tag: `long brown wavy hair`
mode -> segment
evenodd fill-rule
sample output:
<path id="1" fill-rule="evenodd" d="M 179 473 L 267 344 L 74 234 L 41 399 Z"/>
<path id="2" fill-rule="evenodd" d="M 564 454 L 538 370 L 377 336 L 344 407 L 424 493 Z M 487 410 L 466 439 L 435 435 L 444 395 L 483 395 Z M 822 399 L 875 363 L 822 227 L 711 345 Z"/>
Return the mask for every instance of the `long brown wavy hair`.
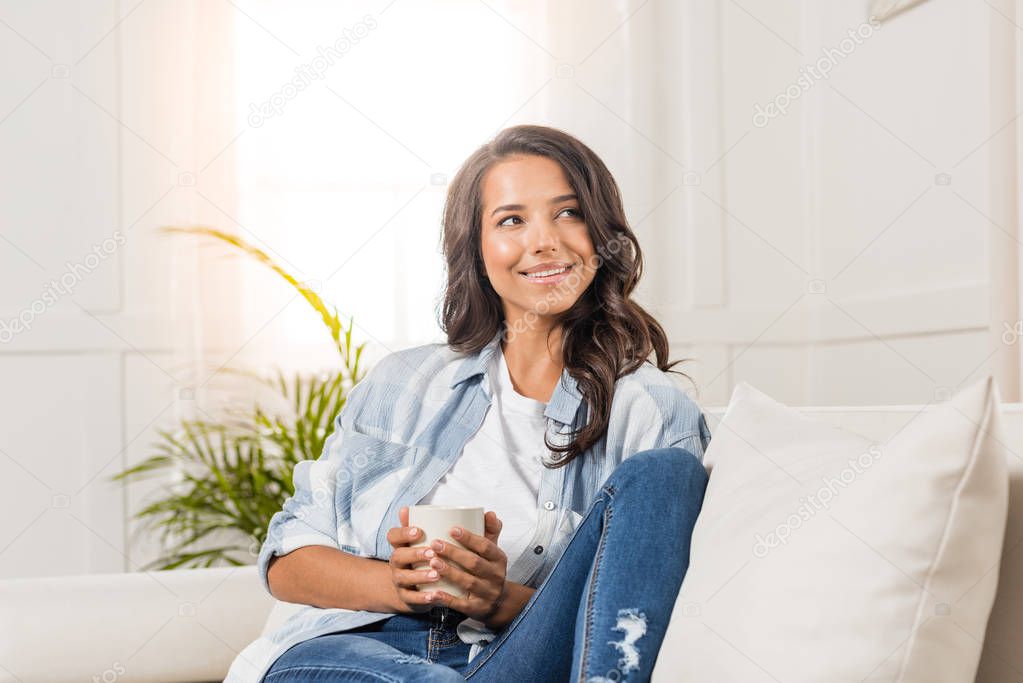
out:
<path id="1" fill-rule="evenodd" d="M 495 163 L 517 155 L 540 155 L 559 163 L 576 195 L 599 261 L 593 281 L 570 308 L 557 316 L 553 328 L 562 327 L 562 363 L 576 381 L 588 412 L 585 426 L 573 432 L 571 441 L 564 445 L 544 443 L 556 455 L 552 469 L 566 464 L 603 438 L 607 430 L 616 380 L 640 367 L 654 352 L 659 370 L 689 376 L 669 368 L 682 361 L 667 362 L 668 342 L 662 326 L 630 297 L 642 273 L 643 261 L 640 246 L 626 219 L 617 183 L 601 159 L 581 141 L 559 129 L 534 125 L 520 125 L 504 129 L 470 155 L 450 183 L 443 214 L 442 245 L 448 280 L 443 296 L 440 325 L 452 350 L 475 354 L 499 332 L 509 335 L 500 298 L 487 277 L 482 256 L 482 178 Z"/>

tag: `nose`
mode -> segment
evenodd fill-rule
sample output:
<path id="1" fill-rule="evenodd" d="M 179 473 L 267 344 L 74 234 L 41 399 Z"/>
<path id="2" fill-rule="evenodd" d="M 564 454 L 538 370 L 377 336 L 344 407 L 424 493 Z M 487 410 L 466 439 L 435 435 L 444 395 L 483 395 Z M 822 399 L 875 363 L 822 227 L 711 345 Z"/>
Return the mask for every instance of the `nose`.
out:
<path id="1" fill-rule="evenodd" d="M 528 235 L 530 250 L 534 253 L 540 253 L 548 250 L 552 250 L 556 251 L 559 244 L 557 230 L 552 220 L 545 218 L 532 221 Z"/>

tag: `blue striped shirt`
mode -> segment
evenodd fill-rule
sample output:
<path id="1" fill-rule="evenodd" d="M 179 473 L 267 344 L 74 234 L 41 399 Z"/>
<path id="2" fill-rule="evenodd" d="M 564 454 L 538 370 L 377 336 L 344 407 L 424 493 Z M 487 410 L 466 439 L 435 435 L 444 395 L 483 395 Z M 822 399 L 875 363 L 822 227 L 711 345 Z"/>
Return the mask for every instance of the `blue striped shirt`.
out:
<path id="1" fill-rule="evenodd" d="M 269 559 L 312 544 L 332 547 L 362 557 L 389 560 L 392 548 L 385 538 L 389 528 L 399 525 L 398 509 L 418 503 L 449 470 L 482 423 L 491 402 L 492 390 L 485 378 L 492 355 L 500 350 L 500 331 L 484 348 L 473 354 L 459 353 L 442 343 L 426 344 L 386 355 L 352 389 L 319 458 L 296 463 L 293 476 L 295 492 L 272 518 L 256 563 L 266 591 Z M 520 556 L 508 559 L 507 579 L 537 588 L 551 571 L 605 480 L 622 460 L 641 450 L 671 446 L 685 448 L 702 460 L 711 434 L 700 408 L 672 376 L 648 362 L 616 381 L 607 434 L 564 467 L 542 470 L 537 504 L 538 520 L 534 535 Z M 296 605 L 294 614 L 277 630 L 251 643 L 236 658 L 224 683 L 258 683 L 272 663 L 291 646 L 319 635 L 350 629 L 394 616 L 390 613 Z M 565 369 L 545 409 L 547 437 L 552 444 L 568 444 L 572 432 L 587 424 L 587 409 L 574 379 Z M 457 628 L 461 639 L 472 644 L 469 657 L 474 658 L 494 634 L 475 619 L 467 619 Z"/>

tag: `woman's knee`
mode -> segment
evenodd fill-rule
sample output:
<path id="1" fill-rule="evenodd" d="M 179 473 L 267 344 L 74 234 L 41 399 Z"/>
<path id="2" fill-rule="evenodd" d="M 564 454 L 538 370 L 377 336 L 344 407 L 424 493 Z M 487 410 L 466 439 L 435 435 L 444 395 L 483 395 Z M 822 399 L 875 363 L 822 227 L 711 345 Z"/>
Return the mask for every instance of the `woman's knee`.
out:
<path id="1" fill-rule="evenodd" d="M 666 447 L 639 451 L 624 460 L 614 469 L 605 486 L 610 485 L 615 492 L 622 489 L 636 489 L 647 495 L 663 494 L 669 497 L 683 493 L 703 495 L 708 479 L 708 475 L 702 463 L 690 450 L 679 447 Z"/>

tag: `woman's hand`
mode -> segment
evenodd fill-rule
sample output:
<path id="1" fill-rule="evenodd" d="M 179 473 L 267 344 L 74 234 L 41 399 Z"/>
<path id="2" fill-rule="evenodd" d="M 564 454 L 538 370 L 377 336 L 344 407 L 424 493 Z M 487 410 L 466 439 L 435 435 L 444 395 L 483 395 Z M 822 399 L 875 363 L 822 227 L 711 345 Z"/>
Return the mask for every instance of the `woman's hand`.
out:
<path id="1" fill-rule="evenodd" d="M 442 604 L 485 623 L 495 614 L 505 596 L 506 583 L 507 555 L 496 543 L 503 525 L 494 511 L 488 511 L 485 515 L 485 530 L 483 536 L 474 534 L 461 527 L 451 527 L 451 536 L 468 549 L 464 549 L 436 539 L 430 546 L 437 556 L 430 559 L 430 566 L 450 581 L 467 592 L 464 598 L 457 598 L 442 590 L 428 591 L 438 596 L 431 604 Z M 454 566 L 452 562 L 457 563 L 461 568 Z"/>
<path id="2" fill-rule="evenodd" d="M 402 506 L 399 512 L 399 519 L 401 526 L 390 528 L 387 533 L 387 540 L 393 549 L 389 562 L 391 569 L 391 578 L 397 594 L 399 607 L 405 613 L 419 613 L 428 611 L 432 605 L 440 603 L 429 601 L 432 593 L 419 590 L 417 585 L 436 581 L 439 577 L 437 571 L 429 567 L 422 569 L 412 569 L 411 564 L 428 560 L 426 547 L 413 548 L 408 546 L 419 541 L 423 533 L 420 528 L 413 529 L 408 526 L 408 506 Z"/>

